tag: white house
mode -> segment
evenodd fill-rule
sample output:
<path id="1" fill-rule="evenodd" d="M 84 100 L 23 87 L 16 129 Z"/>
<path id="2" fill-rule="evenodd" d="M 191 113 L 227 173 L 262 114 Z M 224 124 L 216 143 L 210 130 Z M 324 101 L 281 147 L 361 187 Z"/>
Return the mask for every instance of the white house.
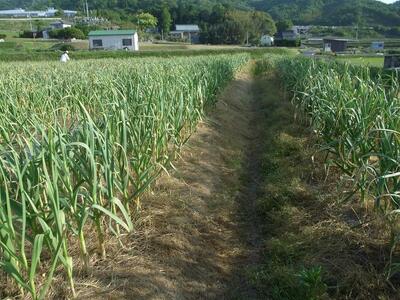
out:
<path id="1" fill-rule="evenodd" d="M 137 32 L 134 30 L 103 30 L 101 31 L 93 31 L 89 33 L 89 48 L 92 50 L 122 50 L 139 51 L 139 41 Z"/>

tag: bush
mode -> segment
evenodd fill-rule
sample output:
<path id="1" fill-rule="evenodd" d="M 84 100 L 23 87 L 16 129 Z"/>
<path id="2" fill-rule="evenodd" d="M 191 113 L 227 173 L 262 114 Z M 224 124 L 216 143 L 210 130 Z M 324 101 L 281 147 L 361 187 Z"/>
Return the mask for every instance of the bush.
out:
<path id="1" fill-rule="evenodd" d="M 275 40 L 275 45 L 279 47 L 299 47 L 301 44 L 301 40 L 299 39 L 295 40 Z"/>
<path id="2" fill-rule="evenodd" d="M 74 28 L 78 29 L 86 36 L 88 36 L 89 32 L 92 31 L 99 30 L 103 30 L 104 28 L 100 26 L 92 25 L 79 24 L 74 27 Z"/>
<path id="3" fill-rule="evenodd" d="M 85 35 L 80 29 L 73 27 L 69 27 L 71 28 L 67 28 L 58 30 L 53 30 L 49 32 L 49 36 L 52 38 L 61 39 L 73 39 L 71 38 L 80 39 L 85 39 Z"/>
<path id="4" fill-rule="evenodd" d="M 15 50 L 20 50 L 17 48 L 20 48 L 18 44 L 16 42 L 10 41 L 5 41 L 7 42 L 0 43 L 0 49 Z"/>
<path id="5" fill-rule="evenodd" d="M 7 35 L 3 34 L 0 34 L 0 39 L 4 39 L 8 36 Z"/>
<path id="6" fill-rule="evenodd" d="M 61 51 L 74 51 L 76 50 L 74 46 L 70 44 L 66 43 L 60 43 L 53 45 L 50 49 L 50 50 Z"/>
<path id="7" fill-rule="evenodd" d="M 43 38 L 43 32 L 41 31 L 37 32 L 29 31 L 24 31 L 18 36 L 21 38 Z"/>

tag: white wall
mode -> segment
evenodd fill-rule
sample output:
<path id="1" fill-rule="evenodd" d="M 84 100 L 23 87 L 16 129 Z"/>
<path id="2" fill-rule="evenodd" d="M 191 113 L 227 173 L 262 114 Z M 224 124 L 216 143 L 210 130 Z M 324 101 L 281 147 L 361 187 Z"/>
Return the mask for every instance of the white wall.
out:
<path id="1" fill-rule="evenodd" d="M 139 45 L 138 36 L 136 32 L 134 35 L 126 35 L 104 36 L 93 36 L 89 37 L 89 48 L 92 49 L 118 50 L 121 50 L 126 48 L 131 51 L 138 51 L 139 49 Z M 102 40 L 104 46 L 100 47 L 93 47 L 93 40 Z M 132 45 L 130 46 L 123 46 L 122 41 L 124 39 L 132 39 Z"/>

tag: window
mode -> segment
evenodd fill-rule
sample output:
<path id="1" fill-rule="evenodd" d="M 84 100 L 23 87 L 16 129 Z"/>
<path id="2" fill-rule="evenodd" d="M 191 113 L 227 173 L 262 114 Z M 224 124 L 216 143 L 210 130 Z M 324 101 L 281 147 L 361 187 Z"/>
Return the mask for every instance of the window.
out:
<path id="1" fill-rule="evenodd" d="M 97 39 L 99 40 L 93 40 L 93 47 L 102 47 L 103 45 L 103 43 L 101 39 Z"/>
<path id="2" fill-rule="evenodd" d="M 132 39 L 123 39 L 122 42 L 123 46 L 132 46 Z"/>

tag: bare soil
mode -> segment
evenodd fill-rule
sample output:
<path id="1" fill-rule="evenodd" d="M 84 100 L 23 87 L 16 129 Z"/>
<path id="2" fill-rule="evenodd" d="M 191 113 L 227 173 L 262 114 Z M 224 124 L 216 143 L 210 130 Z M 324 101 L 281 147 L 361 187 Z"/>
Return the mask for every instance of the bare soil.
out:
<path id="1" fill-rule="evenodd" d="M 143 210 L 135 233 L 125 238 L 123 247 L 115 241 L 106 261 L 95 261 L 93 268 L 86 277 L 78 271 L 77 284 L 79 299 L 258 299 L 257 293 L 246 280 L 246 271 L 258 262 L 261 237 L 255 207 L 261 173 L 259 162 L 262 148 L 258 146 L 261 135 L 256 121 L 258 112 L 253 92 L 254 81 L 251 74 L 251 66 L 247 66 L 223 92 L 216 106 L 205 121 L 200 124 L 181 154 L 181 158 L 175 164 L 175 169 L 159 178 L 151 192 L 143 201 Z"/>

